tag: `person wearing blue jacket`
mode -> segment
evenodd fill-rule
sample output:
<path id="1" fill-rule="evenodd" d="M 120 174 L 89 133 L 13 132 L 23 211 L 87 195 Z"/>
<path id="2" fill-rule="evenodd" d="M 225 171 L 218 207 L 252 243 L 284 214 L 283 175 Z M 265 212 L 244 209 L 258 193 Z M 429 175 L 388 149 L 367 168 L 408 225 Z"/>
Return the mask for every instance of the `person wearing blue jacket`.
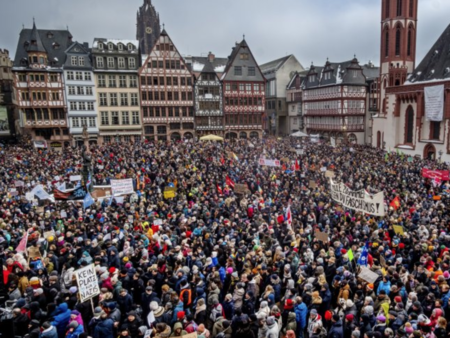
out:
<path id="1" fill-rule="evenodd" d="M 59 338 L 65 338 L 66 328 L 69 322 L 71 314 L 71 310 L 68 307 L 67 303 L 62 303 L 57 307 L 56 312 L 56 316 L 55 314 L 54 319 L 51 323 L 51 325 L 55 326 L 57 331 L 58 335 Z"/>
<path id="2" fill-rule="evenodd" d="M 306 305 L 303 301 L 301 297 L 296 297 L 294 309 L 296 317 L 297 329 L 297 337 L 302 338 L 304 337 L 304 332 L 307 325 L 307 319 L 308 309 Z"/>
<path id="3" fill-rule="evenodd" d="M 58 334 L 55 326 L 53 326 L 48 322 L 44 322 L 41 327 L 43 329 L 41 333 L 40 338 L 58 338 Z"/>
<path id="4" fill-rule="evenodd" d="M 379 294 L 381 290 L 385 290 L 387 296 L 388 295 L 389 295 L 391 287 L 391 285 L 390 280 L 388 276 L 384 276 L 382 282 L 379 283 L 376 294 L 379 295 Z"/>
<path id="5" fill-rule="evenodd" d="M 106 314 L 102 314 L 100 320 L 95 327 L 93 335 L 93 338 L 114 338 L 114 324 L 113 320 L 109 318 Z"/>
<path id="6" fill-rule="evenodd" d="M 84 327 L 76 321 L 73 321 L 69 324 L 67 333 L 66 338 L 78 338 L 80 334 L 84 333 Z"/>

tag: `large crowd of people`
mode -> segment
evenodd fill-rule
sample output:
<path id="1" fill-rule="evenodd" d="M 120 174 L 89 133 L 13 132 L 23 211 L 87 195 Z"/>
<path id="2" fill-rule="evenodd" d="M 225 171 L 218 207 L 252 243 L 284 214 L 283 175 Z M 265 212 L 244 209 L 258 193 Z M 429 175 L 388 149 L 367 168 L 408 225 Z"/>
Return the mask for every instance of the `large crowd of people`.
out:
<path id="1" fill-rule="evenodd" d="M 450 216 L 448 198 L 448 180 L 437 181 L 421 176 L 422 168 L 447 169 L 447 164 L 368 147 L 344 144 L 334 147 L 326 143 L 302 142 L 298 139 L 268 139 L 260 140 L 237 140 L 230 142 L 152 142 L 90 146 L 93 187 L 109 185 L 111 179 L 133 178 L 135 193 L 121 198 L 98 198 L 86 209 L 81 201 L 41 200 L 28 194 L 38 184 L 50 194 L 63 183 L 70 189 L 70 176 L 82 174 L 83 158 L 80 149 L 66 148 L 63 152 L 33 147 L 30 142 L 14 146 L 4 146 L 0 151 L 0 255 L 2 259 L 7 311 L 0 318 L 0 332 L 12 332 L 4 337 L 57 338 L 175 337 L 228 338 L 377 338 L 409 337 L 416 338 L 450 338 L 450 251 Z M 374 216 L 346 208 L 331 199 L 329 180 L 322 168 L 334 173 L 335 179 L 353 190 L 365 189 L 368 193 L 384 192 L 385 217 Z M 100 295 L 81 303 L 75 270 L 94 264 Z M 370 284 L 360 273 L 359 257 L 368 249 L 365 267 L 379 276 Z M 260 165 L 260 158 L 277 159 L 282 162 L 276 167 Z M 164 198 L 165 187 L 176 188 L 175 198 Z"/>

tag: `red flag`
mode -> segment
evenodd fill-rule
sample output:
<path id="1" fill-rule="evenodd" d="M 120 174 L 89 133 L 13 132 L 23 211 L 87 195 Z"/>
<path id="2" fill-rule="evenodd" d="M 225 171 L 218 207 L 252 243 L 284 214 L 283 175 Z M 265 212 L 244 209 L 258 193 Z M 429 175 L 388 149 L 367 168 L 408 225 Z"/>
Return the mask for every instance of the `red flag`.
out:
<path id="1" fill-rule="evenodd" d="M 282 170 L 285 171 L 287 170 L 286 165 L 287 164 L 283 164 L 282 166 Z"/>
<path id="2" fill-rule="evenodd" d="M 223 190 L 222 189 L 218 184 L 217 186 L 217 190 L 220 195 L 223 195 Z"/>
<path id="3" fill-rule="evenodd" d="M 223 166 L 225 163 L 225 158 L 224 160 L 223 155 L 220 160 L 220 161 Z"/>
<path id="4" fill-rule="evenodd" d="M 400 201 L 399 196 L 397 196 L 391 201 L 390 206 L 393 207 L 396 211 L 400 206 Z"/>
<path id="5" fill-rule="evenodd" d="M 16 249 L 16 252 L 25 252 L 26 250 L 27 243 L 28 237 L 28 231 L 26 234 L 21 240 L 19 244 Z"/>
<path id="6" fill-rule="evenodd" d="M 290 207 L 290 205 L 288 205 L 288 208 L 286 210 L 286 219 L 289 226 L 293 225 L 292 224 L 292 215 Z"/>
<path id="7" fill-rule="evenodd" d="M 282 214 L 277 217 L 277 222 L 280 224 L 284 222 L 284 214 L 283 216 Z"/>
<path id="8" fill-rule="evenodd" d="M 447 170 L 431 170 L 424 168 L 422 170 L 422 176 L 425 178 L 436 179 L 436 178 L 440 180 L 441 181 L 448 181 L 449 179 L 449 174 L 450 172 Z"/>
<path id="9" fill-rule="evenodd" d="M 226 176 L 226 183 L 230 188 L 234 189 L 235 185 L 234 181 L 232 180 L 231 179 L 229 176 Z"/>
<path id="10" fill-rule="evenodd" d="M 297 159 L 295 162 L 295 171 L 300 171 L 300 165 Z"/>

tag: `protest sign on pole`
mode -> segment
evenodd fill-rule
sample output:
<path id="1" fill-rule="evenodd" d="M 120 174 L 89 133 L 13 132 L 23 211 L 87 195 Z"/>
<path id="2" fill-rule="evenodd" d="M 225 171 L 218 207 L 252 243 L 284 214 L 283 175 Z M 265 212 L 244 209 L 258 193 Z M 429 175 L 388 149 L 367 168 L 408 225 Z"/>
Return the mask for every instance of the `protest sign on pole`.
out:
<path id="1" fill-rule="evenodd" d="M 81 181 L 82 177 L 81 179 L 81 175 L 73 175 L 71 176 L 70 177 L 70 181 Z"/>
<path id="2" fill-rule="evenodd" d="M 124 195 L 131 194 L 134 192 L 133 181 L 131 178 L 129 179 L 111 180 L 111 188 L 113 196 L 119 196 Z"/>
<path id="3" fill-rule="evenodd" d="M 371 284 L 374 284 L 379 277 L 379 275 L 368 268 L 366 267 L 361 267 L 361 270 L 358 276 L 360 278 Z"/>
<path id="4" fill-rule="evenodd" d="M 249 190 L 246 184 L 235 184 L 234 192 L 237 194 L 245 194 L 249 192 Z"/>
<path id="5" fill-rule="evenodd" d="M 82 303 L 100 294 L 100 291 L 94 264 L 92 264 L 87 266 L 80 269 L 74 271 L 76 278 L 78 287 L 78 291 L 80 296 L 80 302 Z"/>
<path id="6" fill-rule="evenodd" d="M 260 158 L 259 160 L 259 164 L 262 166 L 279 167 L 280 167 L 280 161 L 275 159 L 275 160 Z"/>
<path id="7" fill-rule="evenodd" d="M 325 177 L 330 178 L 335 178 L 335 172 L 333 171 L 327 170 L 325 173 Z"/>
<path id="8" fill-rule="evenodd" d="M 324 232 L 315 232 L 315 237 L 320 241 L 324 243 L 328 243 L 328 234 Z"/>
<path id="9" fill-rule="evenodd" d="M 336 183 L 330 178 L 331 190 L 331 195 L 332 199 L 346 207 L 354 210 L 363 212 L 367 214 L 378 216 L 384 216 L 385 212 L 384 207 L 384 193 L 380 192 L 374 195 L 368 194 L 364 189 L 357 191 L 353 191 L 348 188 L 345 184 L 341 183 Z"/>
<path id="10" fill-rule="evenodd" d="M 404 234 L 404 230 L 402 226 L 398 225 L 393 225 L 393 229 L 396 234 L 398 235 L 402 235 Z"/>

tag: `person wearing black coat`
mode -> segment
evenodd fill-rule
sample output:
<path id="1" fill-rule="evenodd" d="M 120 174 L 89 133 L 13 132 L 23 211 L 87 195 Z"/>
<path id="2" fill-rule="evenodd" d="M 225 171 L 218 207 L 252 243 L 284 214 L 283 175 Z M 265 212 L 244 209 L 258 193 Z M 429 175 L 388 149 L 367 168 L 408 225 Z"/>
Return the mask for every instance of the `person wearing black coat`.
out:
<path id="1" fill-rule="evenodd" d="M 28 326 L 29 330 L 29 338 L 39 338 L 40 336 L 40 323 L 38 320 L 34 319 L 35 320 L 32 320 Z"/>
<path id="2" fill-rule="evenodd" d="M 333 323 L 328 333 L 328 338 L 344 338 L 344 330 L 342 322 L 339 316 L 340 315 L 335 314 L 332 319 Z"/>
<path id="3" fill-rule="evenodd" d="M 121 289 L 120 294 L 117 300 L 118 305 L 123 318 L 125 317 L 127 313 L 131 311 L 133 303 L 133 300 L 126 289 Z"/>
<path id="4" fill-rule="evenodd" d="M 131 337 L 137 337 L 139 333 L 139 328 L 142 324 L 142 320 L 138 317 L 135 311 L 130 311 L 132 312 L 129 312 L 127 317 L 125 321 L 123 323 L 121 327 L 122 330 L 127 330 L 130 334 Z"/>
<path id="5" fill-rule="evenodd" d="M 157 295 L 153 290 L 152 286 L 147 286 L 145 290 L 146 291 L 141 294 L 141 306 L 143 313 L 143 318 L 147 318 L 147 317 L 150 312 L 150 304 L 153 300 L 159 304 L 161 302 Z"/>
<path id="6" fill-rule="evenodd" d="M 250 291 L 245 294 L 245 298 L 243 303 L 242 310 L 243 313 L 248 315 L 254 314 L 255 304 L 255 300 L 253 294 L 254 293 Z"/>
<path id="7" fill-rule="evenodd" d="M 27 328 L 29 323 L 29 319 L 26 313 L 22 313 L 20 309 L 18 308 L 17 308 L 13 310 L 13 319 L 14 335 L 17 336 L 23 336 L 28 333 L 28 332 Z"/>

